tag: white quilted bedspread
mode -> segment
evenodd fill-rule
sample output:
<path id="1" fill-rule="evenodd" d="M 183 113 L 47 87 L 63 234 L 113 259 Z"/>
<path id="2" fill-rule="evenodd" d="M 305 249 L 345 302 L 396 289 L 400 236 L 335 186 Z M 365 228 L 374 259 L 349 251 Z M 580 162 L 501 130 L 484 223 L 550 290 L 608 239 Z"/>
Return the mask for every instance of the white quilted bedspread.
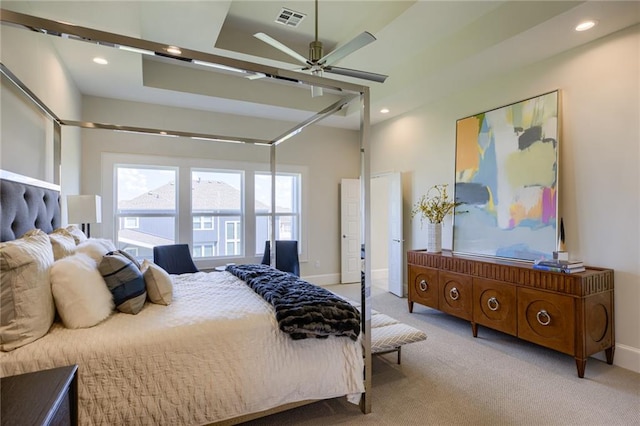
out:
<path id="1" fill-rule="evenodd" d="M 44 338 L 10 352 L 0 352 L 0 376 L 6 376 L 72 364 L 79 365 L 79 420 L 81 425 L 199 425 L 261 411 L 288 403 L 311 399 L 322 399 L 348 395 L 352 403 L 364 392 L 362 344 L 343 337 L 295 340 L 278 330 L 272 307 L 237 278 L 226 272 L 199 273 L 175 276 L 173 304 L 166 306 L 147 303 L 138 315 L 114 313 L 102 323 L 92 328 L 71 330 L 56 322 Z"/>

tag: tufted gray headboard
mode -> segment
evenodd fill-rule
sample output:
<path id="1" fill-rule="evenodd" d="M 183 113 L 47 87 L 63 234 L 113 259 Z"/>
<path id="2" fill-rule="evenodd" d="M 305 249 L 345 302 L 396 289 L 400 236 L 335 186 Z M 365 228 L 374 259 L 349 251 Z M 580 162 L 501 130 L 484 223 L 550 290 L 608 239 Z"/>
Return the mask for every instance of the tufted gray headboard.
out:
<path id="1" fill-rule="evenodd" d="M 0 241 L 13 240 L 20 237 L 29 230 L 37 228 L 49 233 L 60 226 L 61 221 L 60 202 L 60 186 L 13 173 L 0 170 Z"/>

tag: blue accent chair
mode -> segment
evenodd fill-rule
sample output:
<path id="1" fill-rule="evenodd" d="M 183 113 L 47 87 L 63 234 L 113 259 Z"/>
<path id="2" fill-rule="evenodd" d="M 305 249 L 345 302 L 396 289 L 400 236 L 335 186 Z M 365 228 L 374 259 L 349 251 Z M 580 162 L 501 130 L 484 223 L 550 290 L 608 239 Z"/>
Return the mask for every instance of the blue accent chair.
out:
<path id="1" fill-rule="evenodd" d="M 179 274 L 200 272 L 193 261 L 188 244 L 173 244 L 169 245 L 155 246 L 153 249 L 154 263 L 161 267 L 170 274 Z"/>
<path id="2" fill-rule="evenodd" d="M 299 277 L 300 275 L 300 271 L 298 253 L 298 242 L 294 240 L 276 240 L 276 269 L 287 272 Z M 266 241 L 262 264 L 270 265 L 270 241 Z"/>

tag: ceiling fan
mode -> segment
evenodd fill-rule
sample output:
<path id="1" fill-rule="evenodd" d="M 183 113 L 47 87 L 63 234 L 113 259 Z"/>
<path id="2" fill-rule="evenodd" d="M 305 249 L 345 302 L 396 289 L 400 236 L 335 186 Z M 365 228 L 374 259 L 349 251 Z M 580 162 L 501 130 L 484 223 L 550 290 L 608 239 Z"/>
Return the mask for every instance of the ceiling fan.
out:
<path id="1" fill-rule="evenodd" d="M 372 34 L 366 31 L 360 34 L 348 42 L 328 54 L 324 55 L 322 42 L 318 41 L 318 0 L 315 0 L 315 40 L 309 43 L 309 58 L 304 57 L 295 51 L 264 33 L 261 32 L 254 34 L 255 37 L 288 55 L 305 65 L 301 70 L 309 70 L 312 75 L 321 76 L 325 72 L 383 83 L 388 76 L 370 72 L 338 67 L 332 65 L 350 54 L 376 40 Z M 318 96 L 322 96 L 322 87 L 312 87 L 312 97 Z"/>

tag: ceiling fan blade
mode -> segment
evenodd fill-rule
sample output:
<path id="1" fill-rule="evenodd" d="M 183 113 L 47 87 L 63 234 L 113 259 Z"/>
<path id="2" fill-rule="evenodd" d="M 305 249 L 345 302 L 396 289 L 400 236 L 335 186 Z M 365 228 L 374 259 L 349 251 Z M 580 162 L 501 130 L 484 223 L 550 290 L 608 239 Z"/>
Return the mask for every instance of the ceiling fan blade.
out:
<path id="1" fill-rule="evenodd" d="M 365 46 L 376 40 L 376 38 L 369 32 L 365 31 L 348 42 L 329 53 L 319 60 L 318 62 L 324 66 L 329 66 L 332 64 L 337 62 L 348 55 Z"/>
<path id="2" fill-rule="evenodd" d="M 323 96 L 323 88 L 318 86 L 311 86 L 311 94 L 312 98 L 316 97 Z M 311 72 L 312 75 L 322 77 L 323 75 L 323 70 L 320 68 L 316 68 L 318 69 L 313 69 Z"/>
<path id="3" fill-rule="evenodd" d="M 384 82 L 388 76 L 386 75 L 370 72 L 351 69 L 338 67 L 325 67 L 323 71 L 330 73 L 363 79 L 372 81 L 380 83 L 384 83 Z"/>
<path id="4" fill-rule="evenodd" d="M 308 64 L 307 59 L 293 50 L 278 41 L 267 35 L 264 33 L 260 32 L 253 35 L 255 37 L 277 49 L 290 56 L 294 58 L 304 64 Z"/>

